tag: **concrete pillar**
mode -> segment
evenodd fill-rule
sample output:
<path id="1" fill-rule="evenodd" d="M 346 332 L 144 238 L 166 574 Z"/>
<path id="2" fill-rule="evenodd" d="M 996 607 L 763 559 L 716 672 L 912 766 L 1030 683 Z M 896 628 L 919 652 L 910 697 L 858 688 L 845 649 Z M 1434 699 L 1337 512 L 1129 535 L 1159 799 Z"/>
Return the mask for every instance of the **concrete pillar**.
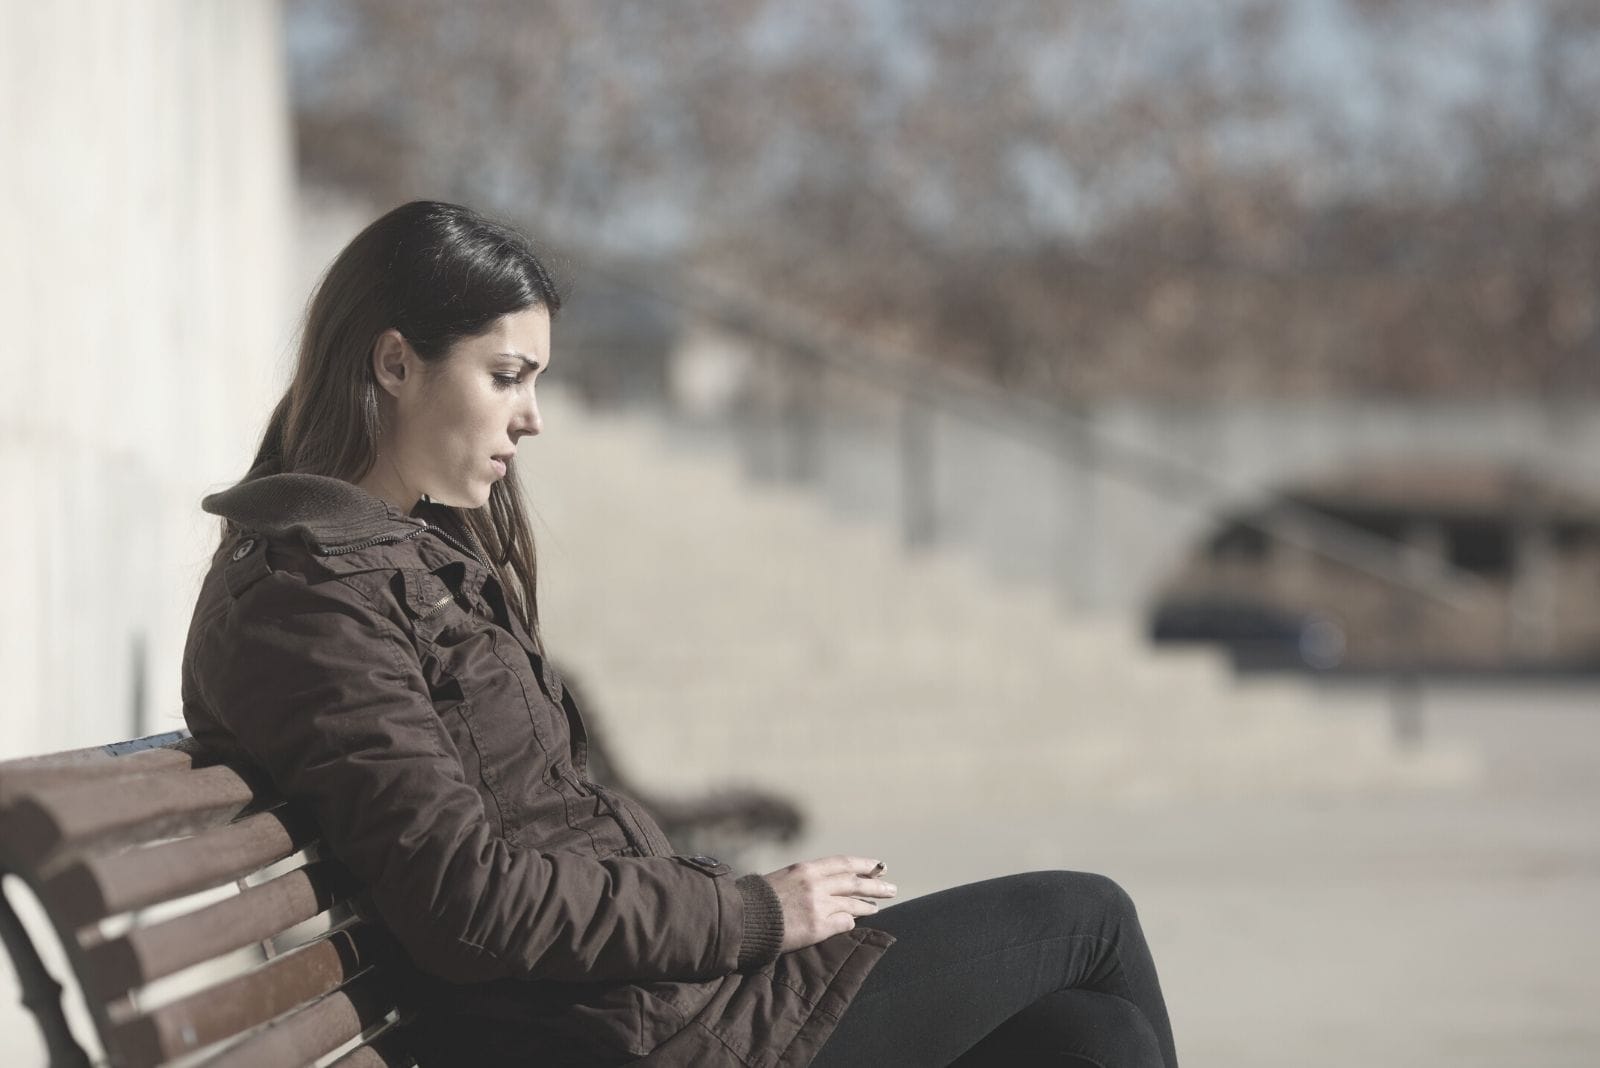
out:
<path id="1" fill-rule="evenodd" d="M 13 517 L 0 528 L 0 553 L 11 565 L 12 587 L 0 631 L 6 697 L 0 757 L 87 744 L 182 727 L 179 668 L 189 615 L 217 528 L 197 500 L 242 474 L 282 376 L 297 305 L 286 298 L 291 242 L 292 173 L 279 8 L 274 0 L 145 0 L 137 4 L 0 0 L 0 140 L 9 152 L 0 180 L 8 210 L 0 214 L 0 322 L 7 324 L 0 345 L 0 469 Z"/>

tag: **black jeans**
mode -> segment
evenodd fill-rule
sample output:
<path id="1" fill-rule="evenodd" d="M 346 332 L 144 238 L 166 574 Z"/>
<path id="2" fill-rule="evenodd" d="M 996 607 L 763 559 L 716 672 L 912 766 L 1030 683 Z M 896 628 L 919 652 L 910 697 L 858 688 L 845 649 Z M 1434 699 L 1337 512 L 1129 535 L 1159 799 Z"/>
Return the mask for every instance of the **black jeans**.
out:
<path id="1" fill-rule="evenodd" d="M 1177 1068 L 1174 1041 L 1155 969 L 1131 899 L 1115 882 L 1100 875 L 1066 871 L 1042 871 L 998 878 L 956 887 L 891 906 L 856 923 L 886 930 L 899 939 L 876 965 L 814 1061 L 813 1068 L 896 1065 L 918 1068 L 1051 1065 L 1100 1068 Z"/>

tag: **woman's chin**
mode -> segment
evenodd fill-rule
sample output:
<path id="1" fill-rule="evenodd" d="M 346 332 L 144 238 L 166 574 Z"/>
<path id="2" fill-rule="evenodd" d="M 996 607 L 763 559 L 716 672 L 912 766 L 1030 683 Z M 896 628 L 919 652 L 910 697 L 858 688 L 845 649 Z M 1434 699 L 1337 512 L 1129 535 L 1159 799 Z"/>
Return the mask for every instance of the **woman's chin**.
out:
<path id="1" fill-rule="evenodd" d="M 481 508 L 490 501 L 493 485 L 492 481 L 473 487 L 469 492 L 456 489 L 443 493 L 429 495 L 434 502 L 457 508 L 472 509 Z"/>

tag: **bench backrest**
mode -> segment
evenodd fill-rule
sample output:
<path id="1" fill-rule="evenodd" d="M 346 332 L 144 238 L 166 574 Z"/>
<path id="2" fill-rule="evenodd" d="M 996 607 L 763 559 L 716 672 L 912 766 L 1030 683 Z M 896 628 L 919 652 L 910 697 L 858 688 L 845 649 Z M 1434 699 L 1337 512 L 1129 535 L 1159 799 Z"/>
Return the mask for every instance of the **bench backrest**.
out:
<path id="1" fill-rule="evenodd" d="M 0 871 L 25 881 L 42 904 L 74 969 L 110 1065 L 136 1068 L 179 1062 L 184 1065 L 278 1066 L 315 1064 L 356 1040 L 334 1063 L 343 1068 L 410 1064 L 396 1020 L 395 994 L 385 962 L 396 952 L 381 928 L 358 917 L 349 876 L 321 852 L 317 829 L 242 769 L 215 761 L 182 731 L 119 744 L 0 763 Z M 7 903 L 0 901 L 0 924 L 29 1004 L 45 1032 L 53 1066 L 89 1063 L 67 1029 L 54 985 Z"/>

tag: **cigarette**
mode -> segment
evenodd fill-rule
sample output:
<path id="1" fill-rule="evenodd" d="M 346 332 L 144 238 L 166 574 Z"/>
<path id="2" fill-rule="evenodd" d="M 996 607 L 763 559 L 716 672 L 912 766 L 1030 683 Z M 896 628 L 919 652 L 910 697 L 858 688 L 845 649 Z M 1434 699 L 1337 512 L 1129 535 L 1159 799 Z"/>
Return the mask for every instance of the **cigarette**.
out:
<path id="1" fill-rule="evenodd" d="M 883 873 L 886 869 L 886 865 L 880 861 L 874 867 L 867 875 L 868 878 L 874 878 Z"/>

